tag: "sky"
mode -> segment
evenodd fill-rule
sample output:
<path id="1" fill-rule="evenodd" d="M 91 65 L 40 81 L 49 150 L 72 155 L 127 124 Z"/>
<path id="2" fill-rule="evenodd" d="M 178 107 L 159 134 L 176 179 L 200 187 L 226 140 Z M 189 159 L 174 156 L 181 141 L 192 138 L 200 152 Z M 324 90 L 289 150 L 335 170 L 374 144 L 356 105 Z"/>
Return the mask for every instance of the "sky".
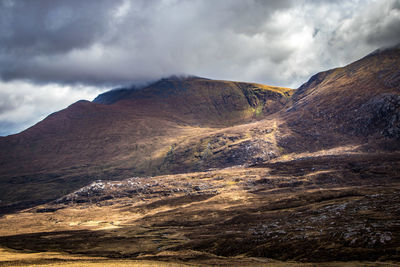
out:
<path id="1" fill-rule="evenodd" d="M 193 75 L 215 79 L 253 82 L 297 88 L 314 74 L 321 71 L 351 63 L 378 48 L 400 44 L 400 0 L 340 0 L 336 1 L 312 0 L 103 0 L 0 0 L 0 136 L 18 133 L 54 112 L 64 108 L 80 99 L 92 100 L 98 94 L 116 87 L 145 83 L 173 75 Z"/>

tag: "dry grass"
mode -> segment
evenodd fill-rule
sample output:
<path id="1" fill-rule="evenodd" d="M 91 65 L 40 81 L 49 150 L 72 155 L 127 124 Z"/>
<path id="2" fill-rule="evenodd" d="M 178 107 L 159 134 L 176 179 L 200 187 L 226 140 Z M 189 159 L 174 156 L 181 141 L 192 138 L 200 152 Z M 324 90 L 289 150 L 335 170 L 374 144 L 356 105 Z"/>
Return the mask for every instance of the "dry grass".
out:
<path id="1" fill-rule="evenodd" d="M 400 195 L 399 186 L 394 177 L 399 167 L 400 157 L 394 154 L 374 155 L 351 154 L 353 156 L 322 156 L 287 162 L 283 161 L 249 168 L 238 167 L 219 170 L 134 179 L 107 183 L 100 194 L 74 195 L 58 203 L 51 203 L 0 218 L 0 245 L 26 251 L 41 251 L 51 254 L 30 254 L 39 257 L 61 257 L 58 253 L 84 254 L 88 257 L 124 258 L 190 264 L 212 264 L 249 265 L 273 263 L 277 266 L 298 263 L 287 260 L 321 261 L 318 266 L 335 266 L 334 260 L 348 261 L 347 266 L 373 266 L 379 263 L 357 262 L 357 260 L 394 262 L 397 258 L 396 253 L 400 238 L 396 226 Z M 299 266 L 317 266 L 308 263 Z M 367 233 L 363 229 L 371 229 Z"/>
<path id="2" fill-rule="evenodd" d="M 98 257 L 90 257 L 82 255 L 71 255 L 63 253 L 51 252 L 42 252 L 38 253 L 30 252 L 21 252 L 0 248 L 0 266 L 81 266 L 85 267 L 96 266 L 138 266 L 154 267 L 159 266 L 164 267 L 170 267 L 189 266 L 182 263 L 173 263 L 157 261 L 139 260 L 114 260 Z"/>
<path id="3" fill-rule="evenodd" d="M 215 265 L 232 266 L 261 266 L 282 267 L 286 266 L 301 267 L 314 267 L 318 266 L 327 267 L 342 266 L 346 267 L 393 266 L 400 266 L 400 264 L 387 262 L 334 262 L 313 264 L 313 263 L 281 262 L 273 260 L 250 259 L 245 259 L 238 257 L 235 259 L 216 260 L 208 262 L 198 263 L 183 263 L 148 260 L 117 260 L 95 257 L 89 257 L 81 255 L 70 255 L 62 253 L 50 252 L 44 252 L 38 253 L 13 251 L 8 249 L 7 250 L 0 248 L 0 266 L 46 266 L 50 267 L 55 266 L 80 266 L 85 267 L 112 266 L 153 267 L 209 266 L 217 266 Z"/>

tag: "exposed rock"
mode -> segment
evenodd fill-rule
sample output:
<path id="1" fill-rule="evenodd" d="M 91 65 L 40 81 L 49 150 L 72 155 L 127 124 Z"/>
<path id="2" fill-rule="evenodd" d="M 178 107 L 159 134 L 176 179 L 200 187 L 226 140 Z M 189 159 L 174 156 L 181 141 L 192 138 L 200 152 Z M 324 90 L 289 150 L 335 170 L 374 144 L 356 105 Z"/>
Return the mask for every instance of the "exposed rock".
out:
<path id="1" fill-rule="evenodd" d="M 400 95 L 396 94 L 382 94 L 371 99 L 360 108 L 357 113 L 360 116 L 356 119 L 357 125 L 360 125 L 359 132 L 362 133 L 373 133 L 377 129 L 379 129 L 381 134 L 388 137 L 392 137 L 400 139 Z"/>

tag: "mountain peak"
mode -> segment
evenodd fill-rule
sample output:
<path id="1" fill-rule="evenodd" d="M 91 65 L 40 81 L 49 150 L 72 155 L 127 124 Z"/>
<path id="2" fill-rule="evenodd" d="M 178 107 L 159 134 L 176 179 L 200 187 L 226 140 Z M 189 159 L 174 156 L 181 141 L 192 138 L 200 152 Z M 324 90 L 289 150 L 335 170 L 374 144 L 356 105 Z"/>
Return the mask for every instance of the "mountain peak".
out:
<path id="1" fill-rule="evenodd" d="M 209 80 L 209 79 L 193 75 L 170 75 L 172 76 L 165 77 L 160 79 L 146 84 L 141 86 L 131 85 L 131 86 L 115 88 L 101 94 L 96 97 L 92 102 L 100 104 L 112 104 L 124 99 L 129 98 L 133 92 L 149 87 L 152 87 L 158 84 L 168 82 L 186 82 L 195 80 L 199 79 L 204 80 Z"/>
<path id="2" fill-rule="evenodd" d="M 292 89 L 280 87 L 251 83 L 220 80 L 214 80 L 202 77 L 191 75 L 173 75 L 168 77 L 162 78 L 154 82 L 141 87 L 137 87 L 133 86 L 113 89 L 98 96 L 92 101 L 93 103 L 110 105 L 118 102 L 124 100 L 142 99 L 144 98 L 153 100 L 160 97 L 165 98 L 170 98 L 174 95 L 183 97 L 183 95 L 194 97 L 191 101 L 200 101 L 200 95 L 208 94 L 211 99 L 226 89 L 225 95 L 231 89 L 239 89 L 244 94 L 247 89 L 252 90 L 258 88 L 258 92 L 271 91 L 271 93 L 277 93 L 287 96 L 291 94 Z M 193 94 L 189 93 L 191 92 L 197 95 L 195 98 Z"/>
<path id="3" fill-rule="evenodd" d="M 386 52 L 400 50 L 400 43 L 399 43 L 395 45 L 382 47 L 375 50 L 366 56 L 371 56 L 380 54 Z"/>

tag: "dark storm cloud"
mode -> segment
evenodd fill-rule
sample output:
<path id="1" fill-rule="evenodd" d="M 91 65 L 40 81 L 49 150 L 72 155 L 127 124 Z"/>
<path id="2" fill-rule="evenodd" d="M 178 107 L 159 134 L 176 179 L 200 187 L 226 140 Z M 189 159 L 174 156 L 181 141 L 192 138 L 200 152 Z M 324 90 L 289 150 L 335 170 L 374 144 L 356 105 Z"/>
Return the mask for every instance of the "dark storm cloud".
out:
<path id="1" fill-rule="evenodd" d="M 63 1 L 56 0 L 22 1 L 5 0 L 0 2 L 0 61 L 1 65 L 0 75 L 5 80 L 21 78 L 27 78 L 47 81 L 58 80 L 47 76 L 41 77 L 42 61 L 54 59 L 58 56 L 64 56 L 72 51 L 86 48 L 97 42 L 109 29 L 109 22 L 108 18 L 121 1 L 110 1 L 106 0 L 86 1 L 73 0 Z"/>
<path id="2" fill-rule="evenodd" d="M 70 1 L 52 0 L 20 1 L 4 0 L 0 2 L 0 76 L 4 81 L 22 79 L 40 83 L 54 82 L 60 83 L 114 84 L 151 80 L 169 75 L 186 73 L 218 78 L 255 81 L 283 85 L 298 85 L 316 70 L 348 62 L 380 46 L 392 45 L 400 41 L 399 0 L 363 1 L 312 1 L 222 0 L 214 1 L 192 0 L 122 0 L 116 1 L 102 0 Z"/>
<path id="3" fill-rule="evenodd" d="M 243 53 L 251 38 L 258 35 L 265 39 L 264 23 L 276 10 L 283 10 L 291 7 L 293 1 L 212 1 L 115 1 L 12 1 L 3 1 L 0 13 L 2 29 L 0 36 L 1 47 L 0 62 L 0 74 L 3 80 L 28 79 L 37 82 L 53 82 L 116 83 L 130 81 L 151 79 L 170 74 L 189 72 L 204 72 L 208 66 L 237 68 L 258 55 L 250 51 Z M 281 51 L 277 51 L 272 58 L 279 60 L 281 56 L 276 56 Z M 281 50 L 278 44 L 274 49 Z M 283 53 L 287 52 L 283 47 Z"/>
<path id="4" fill-rule="evenodd" d="M 353 14 L 353 16 L 345 18 L 333 33 L 330 41 L 333 45 L 342 49 L 350 50 L 349 46 L 354 46 L 374 48 L 396 45 L 396 44 L 400 43 L 400 0 L 387 0 L 385 1 L 377 1 L 373 2 L 364 8 L 361 12 Z"/>
<path id="5" fill-rule="evenodd" d="M 364 23 L 363 27 L 367 29 L 367 33 L 366 38 L 367 42 L 376 45 L 383 46 L 389 44 L 400 43 L 400 1 L 389 1 L 385 6 L 381 7 L 380 12 L 371 14 L 371 18 Z"/>
<path id="6" fill-rule="evenodd" d="M 108 18 L 110 14 L 121 1 L 116 1 L 100 0 L 92 1 L 70 0 L 66 1 L 54 0 L 34 0 L 36 1 L 22 0 L 15 1 L 9 0 L 4 0 L 0 2 L 0 12 L 1 30 L 0 35 L 2 48 L 3 52 L 9 53 L 13 56 L 26 56 L 31 57 L 37 55 L 49 55 L 68 52 L 73 49 L 79 49 L 84 48 L 97 41 L 108 28 Z"/>

